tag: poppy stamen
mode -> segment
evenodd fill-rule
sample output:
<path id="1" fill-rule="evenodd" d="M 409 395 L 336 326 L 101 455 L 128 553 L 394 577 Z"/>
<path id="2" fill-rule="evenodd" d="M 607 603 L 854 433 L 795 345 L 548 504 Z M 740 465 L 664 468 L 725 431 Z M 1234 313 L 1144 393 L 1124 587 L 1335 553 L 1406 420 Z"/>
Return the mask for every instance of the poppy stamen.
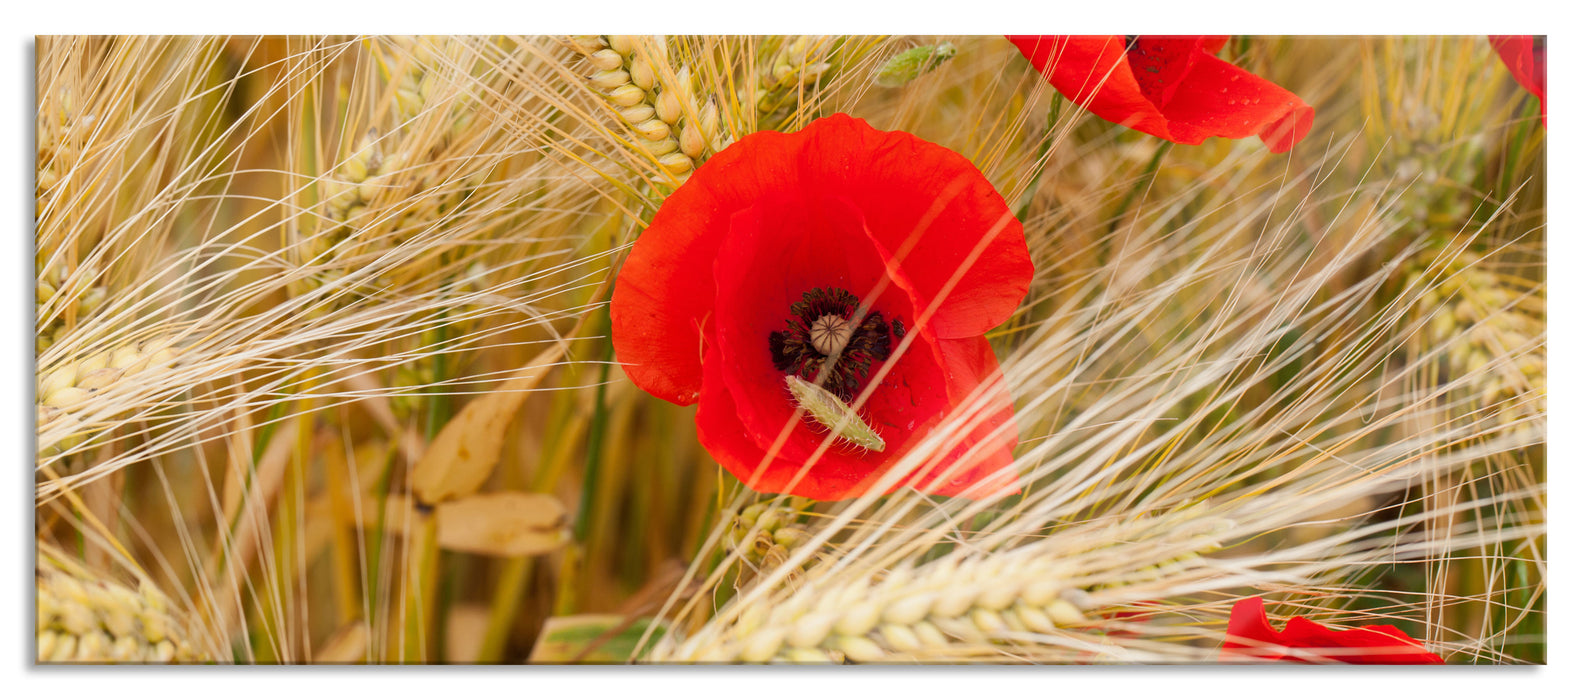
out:
<path id="1" fill-rule="evenodd" d="M 874 363 L 889 359 L 892 345 L 890 334 L 894 328 L 902 327 L 898 319 L 888 323 L 881 312 L 867 310 L 855 294 L 840 288 L 815 288 L 803 294 L 802 299 L 790 307 L 785 331 L 771 331 L 769 338 L 771 360 L 777 370 L 813 383 L 848 402 L 857 394 Z"/>

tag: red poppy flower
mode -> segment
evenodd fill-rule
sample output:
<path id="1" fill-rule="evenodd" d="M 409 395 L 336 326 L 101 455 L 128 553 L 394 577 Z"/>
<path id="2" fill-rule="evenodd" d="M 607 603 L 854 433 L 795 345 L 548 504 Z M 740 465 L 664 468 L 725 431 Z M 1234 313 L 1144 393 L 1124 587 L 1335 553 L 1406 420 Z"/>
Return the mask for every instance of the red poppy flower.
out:
<path id="1" fill-rule="evenodd" d="M 1301 617 L 1291 618 L 1283 631 L 1276 632 L 1268 621 L 1261 598 L 1254 597 L 1240 601 L 1233 607 L 1220 660 L 1224 662 L 1244 662 L 1258 659 L 1304 663 L 1389 664 L 1445 664 L 1444 660 L 1398 629 L 1389 625 L 1374 625 L 1350 629 L 1331 629 Z"/>
<path id="2" fill-rule="evenodd" d="M 977 426 L 923 468 L 916 486 L 932 493 L 981 497 L 1003 492 L 1015 482 L 1008 469 L 1015 440 L 1011 401 L 985 332 L 1008 319 L 1029 288 L 1033 269 L 1022 228 L 991 184 L 963 156 L 904 132 L 879 132 L 860 119 L 835 114 L 794 133 L 761 132 L 747 136 L 711 158 L 668 198 L 635 245 L 617 279 L 611 304 L 612 338 L 618 359 L 633 382 L 651 394 L 681 405 L 700 404 L 696 418 L 700 441 L 715 459 L 754 490 L 833 500 L 857 494 L 959 408 Z M 825 444 L 831 428 L 803 412 L 788 376 L 822 388 L 818 394 L 842 410 L 852 410 L 883 445 Z"/>
<path id="3" fill-rule="evenodd" d="M 1546 127 L 1547 124 L 1546 93 L 1546 36 L 1489 36 L 1491 44 L 1519 84 L 1538 98 L 1540 102 L 1540 111 Z"/>
<path id="4" fill-rule="evenodd" d="M 1177 143 L 1199 145 L 1208 137 L 1243 138 L 1257 133 L 1273 153 L 1284 153 L 1305 137 L 1312 124 L 1315 110 L 1291 92 L 1213 55 L 1228 41 L 1224 36 L 1165 37 L 1157 36 L 1010 36 L 1011 41 L 1062 95 L 1103 119 Z"/>

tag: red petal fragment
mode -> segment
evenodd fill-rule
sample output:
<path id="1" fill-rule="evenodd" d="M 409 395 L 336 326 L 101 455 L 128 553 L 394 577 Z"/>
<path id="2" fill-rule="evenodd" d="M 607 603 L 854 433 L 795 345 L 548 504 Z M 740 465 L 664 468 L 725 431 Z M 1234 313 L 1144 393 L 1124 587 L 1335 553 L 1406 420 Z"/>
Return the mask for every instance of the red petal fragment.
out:
<path id="1" fill-rule="evenodd" d="M 1275 631 L 1268 621 L 1261 597 L 1239 600 L 1233 607 L 1220 660 L 1224 662 L 1247 661 L 1251 659 L 1313 663 L 1335 662 L 1351 664 L 1443 664 L 1444 660 L 1395 627 L 1387 625 L 1376 625 L 1350 629 L 1332 629 L 1301 617 L 1292 617 L 1283 632 Z"/>

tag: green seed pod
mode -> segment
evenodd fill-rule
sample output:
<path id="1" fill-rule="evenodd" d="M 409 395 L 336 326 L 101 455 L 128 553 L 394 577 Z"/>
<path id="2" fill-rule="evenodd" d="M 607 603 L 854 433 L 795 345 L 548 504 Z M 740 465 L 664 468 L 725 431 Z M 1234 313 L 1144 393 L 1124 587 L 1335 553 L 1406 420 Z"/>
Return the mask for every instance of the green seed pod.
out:
<path id="1" fill-rule="evenodd" d="M 881 436 L 869 426 L 856 411 L 825 389 L 794 375 L 787 375 L 786 383 L 797 403 L 806 411 L 807 415 L 824 427 L 837 435 L 840 440 L 870 451 L 883 452 L 886 446 Z"/>
<path id="2" fill-rule="evenodd" d="M 916 47 L 902 52 L 893 57 L 876 71 L 875 82 L 880 86 L 893 88 L 902 86 L 935 69 L 956 55 L 957 50 L 950 42 L 943 42 L 937 45 Z"/>

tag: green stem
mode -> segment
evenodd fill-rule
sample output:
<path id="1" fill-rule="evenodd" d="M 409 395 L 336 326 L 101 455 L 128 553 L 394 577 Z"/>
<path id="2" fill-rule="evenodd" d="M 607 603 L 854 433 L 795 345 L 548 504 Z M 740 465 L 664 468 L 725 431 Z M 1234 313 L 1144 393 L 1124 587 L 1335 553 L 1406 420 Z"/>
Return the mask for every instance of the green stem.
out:
<path id="1" fill-rule="evenodd" d="M 608 420 L 606 398 L 609 369 L 613 359 L 613 346 L 608 339 L 609 322 L 607 306 L 598 324 L 603 327 L 606 338 L 601 344 L 600 356 L 602 361 L 587 438 L 587 449 L 578 508 L 572 527 L 573 541 L 566 549 L 560 570 L 553 608 L 557 616 L 570 614 L 577 609 L 577 594 L 582 588 L 576 585 L 577 580 L 586 575 L 587 554 L 594 502 L 600 481 L 604 434 Z"/>
<path id="2" fill-rule="evenodd" d="M 588 436 L 588 448 L 586 456 L 583 486 L 580 496 L 579 507 L 573 531 L 576 541 L 585 545 L 591 521 L 592 504 L 599 480 L 603 438 L 608 419 L 608 411 L 605 403 L 610 364 L 613 359 L 613 346 L 605 341 L 602 350 L 602 361 Z"/>
<path id="3" fill-rule="evenodd" d="M 505 561 L 491 603 L 491 615 L 475 662 L 481 664 L 502 663 L 505 648 L 519 611 L 527 583 L 531 580 L 534 568 L 534 560 L 531 556 L 511 557 Z"/>
<path id="4" fill-rule="evenodd" d="M 1035 172 L 1021 198 L 1016 215 L 1018 220 L 1025 222 L 1037 189 L 1048 163 L 1048 155 L 1053 146 L 1055 129 L 1059 118 L 1062 101 L 1060 93 L 1056 92 L 1052 94 L 1046 121 L 1046 131 L 1040 143 L 1038 155 L 1035 161 Z"/>
<path id="5" fill-rule="evenodd" d="M 373 533 L 368 544 L 368 570 L 363 573 L 368 584 L 368 590 L 364 602 L 364 619 L 371 625 L 375 620 L 378 612 L 374 608 L 375 601 L 385 600 L 388 594 L 381 585 L 384 562 L 388 507 L 384 507 L 390 496 L 395 463 L 396 449 L 385 450 L 383 464 L 373 490 L 375 501 L 379 506 L 374 516 L 374 524 Z M 375 658 L 372 648 L 368 658 Z"/>
<path id="6" fill-rule="evenodd" d="M 430 396 L 426 402 L 425 436 L 430 443 L 451 417 L 451 403 L 450 396 L 440 391 L 438 387 L 430 386 L 424 389 Z M 438 323 L 434 328 L 436 352 L 427 358 L 432 364 L 431 378 L 447 377 L 447 360 L 445 346 L 448 339 L 449 324 L 442 321 L 448 314 L 441 309 Z"/>
<path id="7" fill-rule="evenodd" d="M 439 602 L 434 613 L 434 626 L 432 633 L 435 639 L 435 656 L 432 661 L 442 664 L 447 663 L 448 651 L 448 620 L 452 605 L 457 599 L 463 574 L 461 562 L 456 561 L 457 557 L 448 552 L 438 551 L 440 564 L 438 569 L 444 573 L 438 583 L 440 587 L 437 596 Z"/>
<path id="8" fill-rule="evenodd" d="M 1510 140 L 1505 151 L 1505 163 L 1501 173 L 1499 194 L 1501 198 L 1508 196 L 1514 186 L 1516 171 L 1524 154 L 1521 150 L 1521 145 L 1525 144 L 1535 130 L 1540 118 L 1537 99 L 1528 97 L 1524 100 L 1522 106 L 1518 108 L 1522 115 L 1514 126 L 1515 138 Z"/>
<path id="9" fill-rule="evenodd" d="M 1113 233 L 1117 228 L 1123 216 L 1146 187 L 1151 183 L 1153 175 L 1157 172 L 1164 156 L 1172 144 L 1164 140 L 1156 150 L 1147 166 L 1121 203 L 1111 221 L 1109 232 Z"/>

